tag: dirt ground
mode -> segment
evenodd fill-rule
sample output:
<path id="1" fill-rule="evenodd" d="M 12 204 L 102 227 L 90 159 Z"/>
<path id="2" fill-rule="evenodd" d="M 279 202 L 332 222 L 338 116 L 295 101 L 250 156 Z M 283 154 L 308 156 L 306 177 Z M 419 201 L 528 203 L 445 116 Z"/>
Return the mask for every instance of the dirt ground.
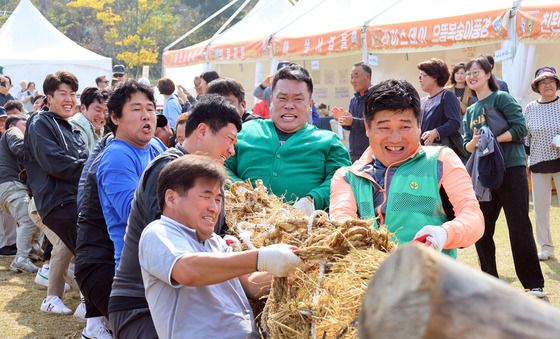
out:
<path id="1" fill-rule="evenodd" d="M 43 339 L 52 338 L 80 338 L 82 330 L 85 324 L 77 320 L 71 315 L 62 316 L 45 314 L 39 311 L 41 302 L 46 295 L 46 289 L 34 283 L 35 274 L 25 273 L 15 273 L 9 270 L 9 266 L 14 257 L 0 257 L 0 326 L 1 331 L 0 338 L 39 338 Z M 65 305 L 74 310 L 79 303 L 79 292 L 71 289 L 63 298 Z"/>

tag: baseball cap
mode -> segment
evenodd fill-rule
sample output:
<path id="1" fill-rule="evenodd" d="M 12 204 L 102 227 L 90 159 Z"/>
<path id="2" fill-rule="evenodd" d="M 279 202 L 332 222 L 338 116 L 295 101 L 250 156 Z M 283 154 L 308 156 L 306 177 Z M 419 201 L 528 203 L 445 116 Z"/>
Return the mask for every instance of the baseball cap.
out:
<path id="1" fill-rule="evenodd" d="M 113 68 L 113 76 L 121 76 L 125 74 L 126 72 L 126 67 L 123 65 L 114 65 Z"/>

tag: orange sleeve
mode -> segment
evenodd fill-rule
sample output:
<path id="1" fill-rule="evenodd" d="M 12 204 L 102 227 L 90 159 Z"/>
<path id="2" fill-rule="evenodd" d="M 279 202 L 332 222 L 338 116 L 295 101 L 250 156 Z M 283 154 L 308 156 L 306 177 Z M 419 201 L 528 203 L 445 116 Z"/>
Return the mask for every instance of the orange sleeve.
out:
<path id="1" fill-rule="evenodd" d="M 443 173 L 440 184 L 445 190 L 453 207 L 455 215 L 455 219 L 445 222 L 442 226 L 447 230 L 448 238 L 445 248 L 447 249 L 465 247 L 470 246 L 482 237 L 484 230 L 484 219 L 473 189 L 471 178 L 457 155 L 450 148 L 445 148 L 440 152 L 439 159 L 443 165 Z"/>
<path id="2" fill-rule="evenodd" d="M 357 204 L 353 192 L 349 183 L 345 180 L 345 176 L 348 170 L 348 167 L 342 167 L 336 171 L 331 181 L 330 203 L 329 208 L 329 214 L 331 219 L 337 221 L 343 221 L 349 219 L 358 219 Z"/>

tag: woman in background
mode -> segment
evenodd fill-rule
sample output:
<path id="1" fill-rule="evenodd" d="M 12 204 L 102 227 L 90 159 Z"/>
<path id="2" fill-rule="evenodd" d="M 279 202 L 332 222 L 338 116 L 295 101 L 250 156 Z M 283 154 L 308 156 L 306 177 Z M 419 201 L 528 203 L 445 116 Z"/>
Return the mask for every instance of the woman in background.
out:
<path id="1" fill-rule="evenodd" d="M 447 89 L 454 93 L 460 103 L 461 107 L 461 113 L 463 116 L 466 112 L 466 108 L 473 103 L 473 94 L 466 84 L 465 73 L 466 71 L 464 63 L 459 63 L 454 67 L 452 71 L 450 80 L 452 85 L 447 87 Z"/>
<path id="2" fill-rule="evenodd" d="M 419 82 L 422 89 L 429 96 L 421 98 L 421 107 L 423 114 L 421 125 L 421 143 L 424 145 L 441 144 L 450 147 L 461 159 L 465 163 L 467 158 L 462 146 L 463 140 L 459 132 L 462 118 L 460 104 L 453 92 L 443 89 L 449 78 L 450 74 L 446 64 L 443 60 L 433 58 L 416 65 L 420 71 L 419 78 Z"/>
<path id="3" fill-rule="evenodd" d="M 560 134 L 560 101 L 557 93 L 560 83 L 555 67 L 541 67 L 536 71 L 534 80 L 531 85 L 532 90 L 540 94 L 540 98 L 529 103 L 525 109 L 525 115 L 528 131 L 525 143 L 529 155 L 529 163 L 532 179 L 532 190 L 535 215 L 537 242 L 541 249 L 538 254 L 539 260 L 547 260 L 554 255 L 554 248 L 550 231 L 550 215 L 552 180 L 557 188 L 560 188 L 560 145 L 553 142 L 554 137 Z"/>
<path id="4" fill-rule="evenodd" d="M 544 280 L 537 254 L 529 213 L 528 194 L 528 183 L 523 139 L 527 134 L 527 129 L 521 106 L 509 93 L 500 91 L 492 73 L 492 67 L 486 57 L 479 57 L 469 61 L 466 66 L 466 78 L 467 84 L 476 94 L 478 101 L 467 108 L 463 123 L 465 149 L 470 153 L 474 153 L 480 136 L 477 130 L 487 125 L 484 114 L 485 107 L 492 108 L 502 113 L 509 124 L 510 128 L 499 135 L 494 136 L 501 147 L 505 166 L 505 173 L 500 188 L 491 190 L 491 201 L 479 202 L 485 221 L 485 229 L 483 237 L 476 243 L 476 247 L 482 271 L 499 278 L 496 263 L 496 250 L 493 238 L 496 222 L 503 207 L 506 219 L 513 258 L 516 273 L 523 287 L 531 294 L 540 298 L 546 297 L 543 291 Z"/>

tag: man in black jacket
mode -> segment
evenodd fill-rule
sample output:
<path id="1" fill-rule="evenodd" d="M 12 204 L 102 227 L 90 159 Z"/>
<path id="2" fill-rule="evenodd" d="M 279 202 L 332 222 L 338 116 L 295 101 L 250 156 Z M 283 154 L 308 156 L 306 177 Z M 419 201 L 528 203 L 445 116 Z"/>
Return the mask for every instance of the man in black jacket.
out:
<path id="1" fill-rule="evenodd" d="M 71 312 L 62 302 L 61 298 L 64 288 L 64 280 L 58 279 L 53 279 L 60 271 L 66 272 L 71 256 L 75 252 L 77 215 L 76 198 L 78 181 L 83 167 L 88 155 L 87 146 L 77 130 L 67 120 L 73 116 L 76 103 L 76 92 L 78 88 L 78 80 L 72 73 L 61 71 L 46 76 L 43 85 L 43 90 L 48 100 L 50 111 L 39 112 L 32 115 L 28 122 L 24 140 L 24 161 L 28 177 L 28 183 L 31 189 L 38 212 L 47 228 L 55 234 L 60 240 L 55 239 L 51 241 L 55 247 L 52 254 L 49 276 L 49 285 L 46 298 L 41 305 L 41 311 L 49 313 L 67 314 Z M 59 250 L 63 243 L 69 251 Z"/>
<path id="2" fill-rule="evenodd" d="M 207 154 L 221 163 L 234 154 L 234 146 L 237 140 L 237 132 L 241 130 L 241 120 L 236 109 L 220 96 L 209 94 L 201 98 L 195 106 L 186 123 L 185 132 L 186 140 L 175 148 L 170 148 L 152 161 L 145 170 L 136 191 L 128 221 L 123 250 L 119 266 L 115 275 L 109 301 L 109 318 L 115 338 L 156 338 L 157 336 L 145 298 L 144 289 L 138 255 L 138 243 L 143 230 L 152 221 L 160 217 L 161 213 L 157 199 L 157 179 L 160 172 L 166 164 L 186 154 Z M 222 212 L 219 220 L 215 228 L 215 233 L 220 234 L 224 233 L 225 220 L 222 206 Z"/>

